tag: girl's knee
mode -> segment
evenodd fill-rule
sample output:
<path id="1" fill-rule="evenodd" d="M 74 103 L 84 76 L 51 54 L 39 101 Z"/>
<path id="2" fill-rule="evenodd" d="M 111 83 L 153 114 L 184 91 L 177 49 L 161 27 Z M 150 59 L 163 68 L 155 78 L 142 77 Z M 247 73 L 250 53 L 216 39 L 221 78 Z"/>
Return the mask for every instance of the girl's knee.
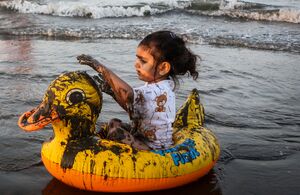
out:
<path id="1" fill-rule="evenodd" d="M 131 146 L 136 149 L 143 150 L 150 150 L 150 148 L 143 142 L 137 139 L 135 139 L 135 137 L 125 130 L 120 128 L 113 128 L 115 129 L 110 129 L 110 130 L 108 133 L 108 134 L 107 138 L 110 140 L 126 144 Z"/>
<path id="2" fill-rule="evenodd" d="M 134 143 L 135 138 L 127 131 L 119 127 L 117 128 L 115 128 L 109 129 L 107 138 L 110 140 L 115 141 L 122 143 L 129 144 L 127 145 L 132 145 L 133 141 Z"/>
<path id="3" fill-rule="evenodd" d="M 109 127 L 110 129 L 115 128 L 121 127 L 122 121 L 120 119 L 114 118 L 110 120 L 109 123 Z"/>

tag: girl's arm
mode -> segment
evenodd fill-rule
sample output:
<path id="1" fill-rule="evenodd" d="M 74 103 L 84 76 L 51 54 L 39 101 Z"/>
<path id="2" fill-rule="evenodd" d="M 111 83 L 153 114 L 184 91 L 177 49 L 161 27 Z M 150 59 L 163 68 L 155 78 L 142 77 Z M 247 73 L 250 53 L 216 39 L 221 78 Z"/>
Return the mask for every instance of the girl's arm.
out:
<path id="1" fill-rule="evenodd" d="M 90 56 L 82 54 L 82 55 L 78 56 L 77 58 L 80 64 L 82 64 L 87 65 L 91 67 L 103 76 L 104 79 L 108 84 L 111 88 L 114 94 L 115 99 L 121 107 L 129 113 L 130 117 L 131 117 L 132 110 L 133 96 L 133 90 L 131 86 L 129 85 L 109 69 L 99 62 Z"/>

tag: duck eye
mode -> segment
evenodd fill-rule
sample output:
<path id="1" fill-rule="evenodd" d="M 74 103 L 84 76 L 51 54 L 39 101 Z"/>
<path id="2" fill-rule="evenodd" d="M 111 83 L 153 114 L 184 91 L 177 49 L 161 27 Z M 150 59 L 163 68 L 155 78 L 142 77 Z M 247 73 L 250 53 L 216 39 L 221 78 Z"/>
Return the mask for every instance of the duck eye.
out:
<path id="1" fill-rule="evenodd" d="M 73 89 L 71 90 L 67 93 L 66 100 L 67 101 L 69 105 L 73 105 L 81 102 L 84 101 L 85 97 L 85 95 L 84 91 L 83 91 L 80 89 Z"/>

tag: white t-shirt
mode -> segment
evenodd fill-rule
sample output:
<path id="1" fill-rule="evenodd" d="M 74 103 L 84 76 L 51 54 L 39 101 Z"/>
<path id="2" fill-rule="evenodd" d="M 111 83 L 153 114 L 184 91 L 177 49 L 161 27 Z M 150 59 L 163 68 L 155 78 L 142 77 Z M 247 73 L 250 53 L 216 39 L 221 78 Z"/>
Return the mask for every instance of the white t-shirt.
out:
<path id="1" fill-rule="evenodd" d="M 165 80 L 158 82 L 149 84 L 147 83 L 143 86 L 133 89 L 134 93 L 133 109 L 134 115 L 138 117 L 140 121 L 140 125 L 138 129 L 139 132 L 145 139 L 146 144 L 153 149 L 157 149 L 166 148 L 170 147 L 173 143 L 172 138 L 173 129 L 172 128 L 172 124 L 174 121 L 176 112 L 175 109 L 175 95 L 173 91 L 174 86 L 174 82 L 171 80 Z"/>

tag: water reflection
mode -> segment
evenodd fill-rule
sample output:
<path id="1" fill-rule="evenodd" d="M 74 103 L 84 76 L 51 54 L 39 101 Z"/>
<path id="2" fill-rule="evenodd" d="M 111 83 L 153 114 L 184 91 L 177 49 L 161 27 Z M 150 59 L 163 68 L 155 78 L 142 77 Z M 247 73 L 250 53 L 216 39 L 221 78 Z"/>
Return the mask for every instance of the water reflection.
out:
<path id="1" fill-rule="evenodd" d="M 164 195 L 168 194 L 185 195 L 204 195 L 208 194 L 213 195 L 222 195 L 221 188 L 220 188 L 218 180 L 215 173 L 212 170 L 209 174 L 202 178 L 196 181 L 181 187 L 165 190 L 149 192 L 141 192 L 135 193 L 133 194 L 140 195 L 138 194 L 149 195 Z M 98 194 L 105 195 L 110 195 L 113 193 L 108 193 L 102 192 L 102 193 L 83 191 L 85 190 L 80 190 L 69 186 L 61 182 L 54 178 L 53 178 L 43 190 L 42 193 L 44 195 L 55 195 L 59 194 L 70 195 L 87 195 L 85 194 L 94 195 Z M 133 193 L 121 193 L 124 195 L 128 195 Z"/>
<path id="2" fill-rule="evenodd" d="M 16 74 L 18 74 L 31 73 L 34 67 L 33 61 L 32 60 L 33 58 L 31 52 L 32 54 L 32 44 L 30 39 L 21 39 L 17 40 L 1 40 L 0 43 L 0 62 L 17 63 L 12 69 L 9 68 L 9 64 L 8 63 L 8 67 L 3 66 L 1 67 L 6 68 L 6 70 L 9 70 Z M 5 71 L 6 73 L 5 69 L 2 70 Z"/>

